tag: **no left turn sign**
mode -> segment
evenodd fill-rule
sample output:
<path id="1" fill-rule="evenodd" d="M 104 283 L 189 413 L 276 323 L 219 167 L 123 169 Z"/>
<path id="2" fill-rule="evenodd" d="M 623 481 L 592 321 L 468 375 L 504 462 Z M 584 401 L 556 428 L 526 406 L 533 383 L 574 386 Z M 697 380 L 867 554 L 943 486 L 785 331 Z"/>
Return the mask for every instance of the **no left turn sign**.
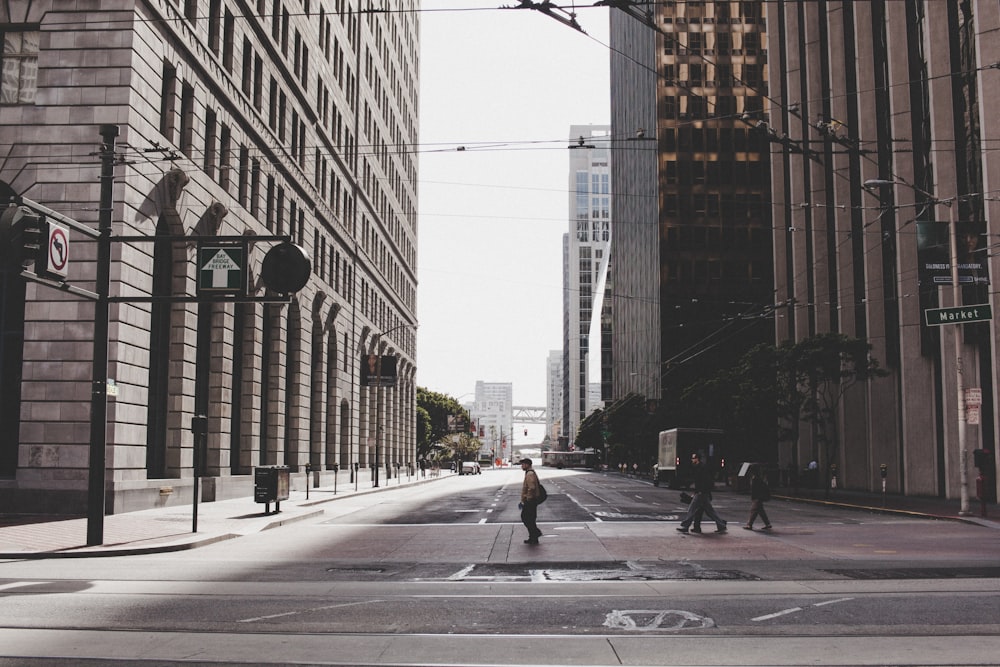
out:
<path id="1" fill-rule="evenodd" d="M 45 269 L 47 273 L 64 278 L 68 277 L 68 265 L 70 253 L 69 234 L 68 228 L 50 221 L 48 221 L 47 261 Z"/>

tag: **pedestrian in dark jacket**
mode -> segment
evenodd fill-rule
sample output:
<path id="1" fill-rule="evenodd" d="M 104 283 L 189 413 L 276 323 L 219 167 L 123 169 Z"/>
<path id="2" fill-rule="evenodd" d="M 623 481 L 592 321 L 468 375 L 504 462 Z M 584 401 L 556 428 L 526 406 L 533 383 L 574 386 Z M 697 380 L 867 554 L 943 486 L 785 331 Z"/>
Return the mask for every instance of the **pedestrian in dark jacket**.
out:
<path id="1" fill-rule="evenodd" d="M 748 522 L 743 529 L 752 530 L 755 519 L 759 516 L 764 523 L 763 530 L 770 530 L 772 526 L 765 510 L 764 503 L 770 500 L 771 496 L 769 486 L 765 477 L 754 468 L 751 472 L 750 482 L 751 510 Z"/>
<path id="2" fill-rule="evenodd" d="M 696 525 L 695 532 L 700 532 L 700 528 L 697 528 L 703 514 L 716 523 L 716 533 L 724 533 L 727 529 L 727 522 L 718 516 L 712 505 L 712 491 L 714 484 L 711 471 L 706 463 L 702 462 L 699 454 L 695 453 L 692 457 L 692 462 L 695 493 L 685 516 L 677 530 L 686 534 L 693 521 Z"/>
<path id="3" fill-rule="evenodd" d="M 524 540 L 524 544 L 535 545 L 539 544 L 539 539 L 543 534 L 537 525 L 537 510 L 541 495 L 540 488 L 540 483 L 536 474 L 532 467 L 532 461 L 528 457 L 520 460 L 521 469 L 525 472 L 520 499 L 521 519 L 528 531 L 528 539 Z"/>

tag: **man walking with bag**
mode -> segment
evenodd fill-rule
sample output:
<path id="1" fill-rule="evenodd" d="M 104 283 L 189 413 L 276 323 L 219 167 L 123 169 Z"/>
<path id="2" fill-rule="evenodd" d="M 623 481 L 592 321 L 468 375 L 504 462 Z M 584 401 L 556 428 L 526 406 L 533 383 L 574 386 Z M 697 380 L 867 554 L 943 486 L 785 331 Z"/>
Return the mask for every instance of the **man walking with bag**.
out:
<path id="1" fill-rule="evenodd" d="M 537 526 L 537 507 L 541 500 L 540 484 L 537 475 L 532 467 L 532 462 L 530 458 L 523 458 L 519 462 L 525 474 L 521 494 L 519 506 L 522 522 L 528 530 L 528 539 L 524 540 L 524 544 L 537 545 L 542 532 Z"/>

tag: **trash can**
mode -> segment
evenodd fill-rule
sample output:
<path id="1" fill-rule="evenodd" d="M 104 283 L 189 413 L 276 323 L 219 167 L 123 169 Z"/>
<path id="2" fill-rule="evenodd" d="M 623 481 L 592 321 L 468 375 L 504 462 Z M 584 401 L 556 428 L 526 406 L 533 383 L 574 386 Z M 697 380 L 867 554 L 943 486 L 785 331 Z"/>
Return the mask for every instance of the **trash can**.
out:
<path id="1" fill-rule="evenodd" d="M 270 513 L 270 503 L 275 502 L 275 512 L 280 511 L 280 501 L 289 499 L 289 466 L 267 466 L 254 468 L 254 502 L 265 504 L 265 513 Z"/>

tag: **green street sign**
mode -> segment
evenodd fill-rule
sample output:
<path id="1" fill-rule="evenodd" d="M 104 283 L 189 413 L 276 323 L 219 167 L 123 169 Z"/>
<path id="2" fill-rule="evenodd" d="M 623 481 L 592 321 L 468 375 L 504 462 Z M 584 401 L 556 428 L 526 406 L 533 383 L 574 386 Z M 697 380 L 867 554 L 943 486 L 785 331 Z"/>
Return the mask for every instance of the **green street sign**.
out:
<path id="1" fill-rule="evenodd" d="M 245 255 L 243 246 L 202 245 L 198 249 L 198 292 L 227 292 L 242 291 L 244 286 L 244 273 Z"/>
<path id="2" fill-rule="evenodd" d="M 950 324 L 958 324 L 993 320 L 990 304 L 978 304 L 959 307 L 932 309 L 925 310 L 926 325 L 931 326 Z"/>

